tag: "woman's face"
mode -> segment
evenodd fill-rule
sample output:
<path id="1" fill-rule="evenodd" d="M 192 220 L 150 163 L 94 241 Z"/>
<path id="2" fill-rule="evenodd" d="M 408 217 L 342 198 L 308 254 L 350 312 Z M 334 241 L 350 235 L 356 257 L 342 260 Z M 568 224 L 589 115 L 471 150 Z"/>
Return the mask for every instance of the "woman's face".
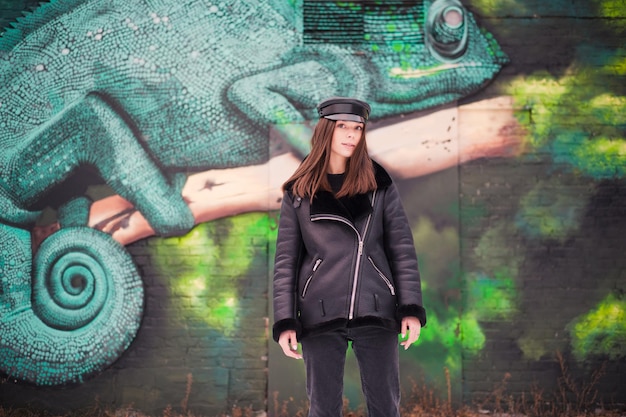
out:
<path id="1" fill-rule="evenodd" d="M 347 159 L 351 157 L 357 145 L 361 140 L 364 127 L 363 123 L 348 121 L 342 121 L 340 120 L 336 122 L 332 138 L 330 158 L 330 164 L 332 173 L 340 173 L 344 171 Z M 338 170 L 341 172 L 336 172 Z"/>

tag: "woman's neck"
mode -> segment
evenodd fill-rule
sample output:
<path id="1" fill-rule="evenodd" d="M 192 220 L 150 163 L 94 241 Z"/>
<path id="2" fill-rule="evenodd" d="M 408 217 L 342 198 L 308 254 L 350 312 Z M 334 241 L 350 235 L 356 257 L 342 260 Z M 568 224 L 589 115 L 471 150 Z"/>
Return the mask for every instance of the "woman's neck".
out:
<path id="1" fill-rule="evenodd" d="M 328 169 L 327 173 L 332 174 L 341 174 L 345 172 L 347 159 L 345 158 L 333 158 L 331 157 L 329 161 Z"/>

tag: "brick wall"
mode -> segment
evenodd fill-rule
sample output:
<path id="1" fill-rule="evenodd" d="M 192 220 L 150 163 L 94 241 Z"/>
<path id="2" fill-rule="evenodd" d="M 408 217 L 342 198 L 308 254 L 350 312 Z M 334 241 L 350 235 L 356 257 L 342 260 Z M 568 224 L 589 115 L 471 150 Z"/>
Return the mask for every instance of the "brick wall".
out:
<path id="1" fill-rule="evenodd" d="M 611 292 L 623 298 L 626 264 L 621 252 L 626 245 L 625 228 L 626 190 L 621 162 L 598 158 L 587 165 L 574 158 L 573 154 L 585 155 L 580 146 L 608 135 L 623 144 L 624 124 L 614 130 L 592 114 L 613 114 L 602 106 L 593 108 L 587 104 L 603 94 L 624 97 L 623 71 L 614 66 L 624 59 L 624 2 L 546 2 L 525 1 L 516 8 L 478 2 L 472 3 L 483 23 L 498 39 L 511 60 L 498 79 L 475 98 L 503 93 L 515 95 L 519 121 L 529 131 L 524 154 L 518 158 L 503 160 L 475 160 L 459 167 L 460 187 L 462 268 L 467 273 L 497 265 L 508 269 L 515 276 L 516 312 L 510 316 L 482 321 L 488 341 L 479 355 L 463 355 L 464 399 L 488 399 L 493 403 L 496 388 L 506 387 L 506 394 L 529 398 L 541 390 L 546 404 L 562 392 L 570 399 L 581 398 L 583 388 L 590 388 L 604 404 L 624 404 L 626 392 L 622 381 L 626 365 L 623 355 L 615 355 L 611 349 L 589 354 L 581 360 L 572 347 L 573 324 L 585 311 L 592 310 Z M 575 382 L 575 386 L 563 389 L 564 376 Z M 520 78 L 528 85 L 536 79 L 535 87 L 524 90 Z M 560 354 L 567 369 L 564 374 L 558 359 Z M 593 383 L 594 372 L 601 369 L 601 377 Z"/>
<path id="2" fill-rule="evenodd" d="M 464 280 L 478 274 L 509 277 L 513 285 L 499 288 L 512 305 L 479 321 L 486 343 L 479 352 L 461 351 L 462 381 L 454 382 L 465 403 L 494 402 L 494 392 L 505 386 L 505 394 L 520 398 L 542 388 L 546 399 L 558 392 L 562 377 L 559 354 L 580 389 L 592 382 L 594 370 L 605 368 L 596 386 L 605 405 L 624 404 L 626 363 L 617 343 L 626 339 L 619 324 L 608 346 L 594 345 L 580 355 L 572 341 L 575 323 L 612 293 L 622 302 L 626 281 L 626 189 L 622 149 L 615 160 L 585 162 L 575 158 L 582 146 L 577 138 L 589 141 L 609 135 L 617 142 L 624 140 L 624 118 L 589 117 L 601 110 L 612 116 L 608 106 L 585 107 L 603 93 L 624 97 L 625 3 L 621 2 L 517 2 L 514 7 L 479 0 L 468 4 L 509 55 L 510 62 L 495 81 L 464 103 L 498 95 L 513 95 L 521 124 L 529 131 L 523 153 L 513 158 L 480 158 L 452 170 L 458 176 L 460 261 Z M 146 238 L 128 247 L 143 277 L 146 295 L 143 322 L 135 341 L 120 359 L 100 375 L 82 385 L 54 388 L 28 387 L 6 379 L 0 386 L 1 401 L 50 409 L 78 409 L 92 406 L 96 400 L 107 406 L 135 406 L 149 413 L 159 413 L 167 406 L 209 416 L 233 405 L 250 406 L 256 410 L 266 410 L 268 351 L 268 280 L 271 234 L 264 229 L 247 229 L 250 267 L 246 276 L 230 276 L 207 260 L 215 254 L 210 247 L 196 247 L 181 261 L 177 239 Z M 232 283 L 242 317 L 254 317 L 239 325 L 237 334 L 224 335 L 227 324 L 208 334 L 203 307 L 211 303 L 207 297 L 199 304 L 173 283 L 179 278 L 165 274 L 154 266 L 156 256 L 165 266 L 183 271 L 191 264 L 204 266 L 204 274 Z M 3 27 L 36 2 L 0 0 L 0 23 Z M 462 290 L 465 299 L 473 297 L 468 284 Z M 568 397 L 576 399 L 577 389 L 566 389 Z M 301 380 L 289 382 L 302 392 Z M 539 87 L 527 88 L 533 76 Z M 558 93 L 565 84 L 569 93 Z"/>

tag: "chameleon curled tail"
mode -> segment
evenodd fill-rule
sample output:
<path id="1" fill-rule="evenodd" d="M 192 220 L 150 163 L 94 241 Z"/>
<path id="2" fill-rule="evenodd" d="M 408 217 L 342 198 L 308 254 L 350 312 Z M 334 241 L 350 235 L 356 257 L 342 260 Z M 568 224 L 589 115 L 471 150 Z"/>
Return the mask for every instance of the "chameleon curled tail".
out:
<path id="1" fill-rule="evenodd" d="M 0 363 L 1 371 L 17 379 L 40 385 L 55 385 L 81 382 L 109 366 L 129 347 L 140 325 L 143 307 L 143 291 L 142 282 L 130 257 L 122 246 L 105 234 L 87 227 L 73 226 L 62 228 L 43 241 L 31 265 L 30 232 L 0 224 L 0 314 L 3 318 L 0 322 Z"/>

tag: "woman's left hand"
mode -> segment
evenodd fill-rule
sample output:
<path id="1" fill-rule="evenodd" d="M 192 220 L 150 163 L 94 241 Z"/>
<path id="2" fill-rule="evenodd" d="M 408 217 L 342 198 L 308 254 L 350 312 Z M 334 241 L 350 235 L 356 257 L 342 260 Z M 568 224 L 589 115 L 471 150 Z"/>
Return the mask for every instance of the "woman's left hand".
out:
<path id="1" fill-rule="evenodd" d="M 403 340 L 406 337 L 408 332 L 408 338 L 400 343 L 406 351 L 413 343 L 417 341 L 420 335 L 421 329 L 421 323 L 417 317 L 410 316 L 402 319 L 401 328 L 401 336 Z"/>

